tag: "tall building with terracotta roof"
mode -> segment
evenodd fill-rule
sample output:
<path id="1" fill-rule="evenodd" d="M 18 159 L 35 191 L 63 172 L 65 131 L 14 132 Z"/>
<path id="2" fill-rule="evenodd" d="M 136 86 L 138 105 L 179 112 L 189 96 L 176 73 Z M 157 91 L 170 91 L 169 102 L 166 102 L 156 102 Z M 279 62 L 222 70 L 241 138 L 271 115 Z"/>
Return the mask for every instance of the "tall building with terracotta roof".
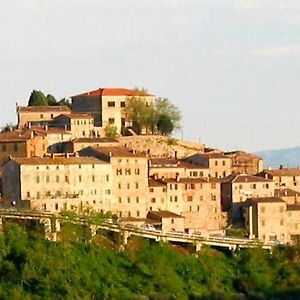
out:
<path id="1" fill-rule="evenodd" d="M 148 104 L 154 103 L 154 96 L 143 91 L 139 91 L 130 89 L 120 88 L 99 88 L 99 89 L 70 97 L 72 98 L 72 111 L 80 113 L 88 113 L 92 115 L 94 119 L 94 123 L 95 127 L 105 128 L 108 126 L 112 126 L 116 127 L 118 133 L 121 133 L 122 126 L 130 126 L 130 123 L 126 119 L 123 111 L 127 104 L 129 100 L 134 97 L 140 99 L 144 101 Z M 103 135 L 104 131 L 102 130 L 101 134 Z"/>

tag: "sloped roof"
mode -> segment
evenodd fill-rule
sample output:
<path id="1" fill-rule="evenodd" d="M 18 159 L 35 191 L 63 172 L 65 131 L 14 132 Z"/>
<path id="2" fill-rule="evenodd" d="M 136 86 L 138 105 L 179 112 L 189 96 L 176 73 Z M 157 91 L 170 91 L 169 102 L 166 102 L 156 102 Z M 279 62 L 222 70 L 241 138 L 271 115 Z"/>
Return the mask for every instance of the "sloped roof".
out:
<path id="1" fill-rule="evenodd" d="M 300 169 L 298 168 L 281 168 L 283 169 L 266 170 L 265 170 L 259 174 L 261 175 L 262 173 L 266 173 L 272 176 L 300 176 Z"/>
<path id="2" fill-rule="evenodd" d="M 36 112 L 70 112 L 70 108 L 67 106 L 18 106 L 17 108 L 17 112 L 25 113 Z"/>
<path id="3" fill-rule="evenodd" d="M 232 174 L 222 179 L 222 182 L 227 183 L 244 183 L 249 182 L 274 182 L 270 179 L 268 179 L 261 177 L 252 175 L 244 174 Z"/>
<path id="4" fill-rule="evenodd" d="M 282 198 L 273 196 L 274 197 L 256 197 L 250 198 L 244 203 L 248 204 L 263 203 L 285 203 L 285 202 Z"/>
<path id="5" fill-rule="evenodd" d="M 63 157 L 53 157 L 55 158 L 47 157 L 32 157 L 28 158 L 12 158 L 13 161 L 20 165 L 77 165 L 82 164 L 80 165 L 89 164 L 107 164 L 107 162 L 97 159 L 93 157 L 67 157 L 69 158 Z"/>
<path id="6" fill-rule="evenodd" d="M 176 214 L 170 211 L 165 210 L 161 210 L 159 211 L 150 211 L 147 216 L 148 218 L 152 216 L 151 215 L 160 217 L 161 218 L 183 218 L 183 216 Z"/>
<path id="7" fill-rule="evenodd" d="M 117 157 L 135 157 L 146 158 L 146 155 L 143 153 L 138 152 L 134 151 L 131 151 L 127 148 L 123 146 L 101 146 L 97 147 L 89 147 L 92 149 L 97 152 L 102 153 L 108 156 Z"/>
<path id="8" fill-rule="evenodd" d="M 91 97 L 112 96 L 154 96 L 144 91 L 138 91 L 133 89 L 119 88 L 99 88 L 99 89 L 87 92 L 73 96 L 72 97 L 84 96 Z"/>

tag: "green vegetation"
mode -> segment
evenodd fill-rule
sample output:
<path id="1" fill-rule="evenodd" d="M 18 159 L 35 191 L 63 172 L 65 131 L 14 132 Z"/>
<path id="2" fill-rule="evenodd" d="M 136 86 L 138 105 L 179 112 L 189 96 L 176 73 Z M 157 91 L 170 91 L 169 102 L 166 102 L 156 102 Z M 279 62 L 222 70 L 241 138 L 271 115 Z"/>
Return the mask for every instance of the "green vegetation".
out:
<path id="1" fill-rule="evenodd" d="M 110 125 L 106 127 L 105 126 L 104 132 L 105 130 L 105 137 L 108 138 L 113 139 L 117 137 L 118 135 L 117 131 L 117 127 L 116 126 L 112 126 Z"/>
<path id="2" fill-rule="evenodd" d="M 41 91 L 33 90 L 29 98 L 28 102 L 28 106 L 56 106 L 63 105 L 70 106 L 70 102 L 66 99 L 64 98 L 58 101 L 56 99 L 53 95 L 49 94 L 47 96 Z"/>
<path id="3" fill-rule="evenodd" d="M 42 239 L 39 234 L 31 234 L 38 231 L 34 225 L 26 233 L 18 225 L 6 224 L 4 233 L 0 238 L 0 299 L 154 299 L 300 299 L 300 247 L 277 248 L 272 255 L 265 250 L 257 249 L 241 250 L 229 256 L 215 250 L 207 248 L 196 254 L 191 254 L 179 248 L 174 248 L 166 244 L 153 243 L 140 239 L 132 239 L 124 251 L 120 252 L 117 245 L 108 236 L 98 235 L 92 238 L 84 234 L 86 228 L 79 229 L 78 225 L 64 225 L 63 232 L 64 236 L 62 241 L 55 243 Z"/>
<path id="4" fill-rule="evenodd" d="M 137 133 L 141 134 L 142 132 L 149 133 L 158 133 L 164 135 L 170 135 L 173 131 L 175 129 L 179 128 L 180 126 L 181 115 L 177 107 L 170 103 L 168 99 L 163 99 L 161 98 L 157 99 L 155 105 L 148 104 L 144 101 L 142 97 L 132 97 L 127 104 L 125 109 L 125 113 L 128 119 L 132 122 L 132 126 Z"/>

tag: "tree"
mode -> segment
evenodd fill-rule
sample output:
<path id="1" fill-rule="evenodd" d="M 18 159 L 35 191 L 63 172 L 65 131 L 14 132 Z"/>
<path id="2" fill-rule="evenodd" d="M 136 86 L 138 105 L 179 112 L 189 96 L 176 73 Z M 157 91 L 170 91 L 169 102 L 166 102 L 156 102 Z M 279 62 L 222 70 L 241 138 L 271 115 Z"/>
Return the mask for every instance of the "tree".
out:
<path id="1" fill-rule="evenodd" d="M 47 98 L 42 91 L 33 90 L 31 94 L 28 102 L 28 106 L 48 106 L 48 102 Z"/>
<path id="2" fill-rule="evenodd" d="M 13 130 L 17 128 L 17 125 L 16 125 L 12 123 L 7 123 L 1 128 L 1 132 L 5 132 Z"/>
<path id="3" fill-rule="evenodd" d="M 156 101 L 155 108 L 158 115 L 158 121 L 163 116 L 165 123 L 167 119 L 172 122 L 173 128 L 171 132 L 170 133 L 175 129 L 176 129 L 180 128 L 181 114 L 179 110 L 175 105 L 171 104 L 169 100 L 166 98 L 158 98 Z"/>
<path id="4" fill-rule="evenodd" d="M 66 106 L 70 107 L 71 105 L 69 100 L 65 98 L 63 98 L 57 102 L 57 105 L 62 106 Z"/>
<path id="5" fill-rule="evenodd" d="M 47 98 L 48 105 L 50 106 L 54 106 L 58 105 L 58 103 L 56 99 L 53 95 L 49 94 L 48 94 L 46 98 Z"/>
<path id="6" fill-rule="evenodd" d="M 117 135 L 117 128 L 114 126 L 107 126 L 105 129 L 105 137 L 113 139 L 117 137 L 118 133 Z"/>
<path id="7" fill-rule="evenodd" d="M 157 122 L 157 129 L 159 133 L 163 135 L 167 135 L 171 134 L 174 129 L 174 126 L 172 121 L 170 117 L 170 116 L 162 114 L 159 118 Z"/>

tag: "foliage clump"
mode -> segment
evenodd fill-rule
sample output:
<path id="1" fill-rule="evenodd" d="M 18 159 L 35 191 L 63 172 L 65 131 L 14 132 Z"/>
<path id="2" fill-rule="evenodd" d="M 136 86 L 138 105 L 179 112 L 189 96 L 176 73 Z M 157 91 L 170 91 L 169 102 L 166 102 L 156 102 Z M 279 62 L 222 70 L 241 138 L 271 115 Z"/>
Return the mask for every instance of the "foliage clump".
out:
<path id="1" fill-rule="evenodd" d="M 5 226 L 5 232 L 0 238 L 0 299 L 300 299 L 300 247 L 280 248 L 276 249 L 272 254 L 259 248 L 255 249 L 242 249 L 233 254 L 225 254 L 212 249 L 203 247 L 201 252 L 190 254 L 175 250 L 170 245 L 162 243 L 151 243 L 147 240 L 132 238 L 126 248 L 121 252 L 113 248 L 101 246 L 88 236 L 86 240 L 80 231 L 71 234 L 76 239 L 68 239 L 68 232 L 65 230 L 65 238 L 58 242 L 50 242 L 37 235 L 26 232 L 17 225 Z"/>

